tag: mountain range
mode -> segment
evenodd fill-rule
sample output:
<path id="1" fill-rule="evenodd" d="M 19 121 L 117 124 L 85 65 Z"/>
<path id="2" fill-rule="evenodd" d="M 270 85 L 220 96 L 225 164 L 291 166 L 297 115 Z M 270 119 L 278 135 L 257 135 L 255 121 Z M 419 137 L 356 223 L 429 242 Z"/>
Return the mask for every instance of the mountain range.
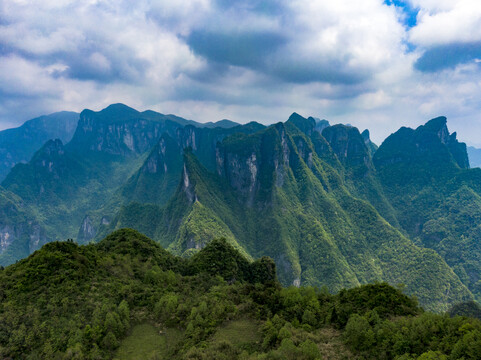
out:
<path id="1" fill-rule="evenodd" d="M 369 131 L 345 125 L 331 125 L 326 121 L 293 113 L 287 121 L 267 126 L 254 122 L 243 125 L 224 120 L 217 123 L 203 124 L 151 111 L 140 112 L 121 104 L 114 104 L 99 112 L 84 109 L 71 136 L 58 134 L 41 145 L 28 162 L 19 157 L 0 185 L 0 265 L 7 265 L 27 256 L 49 241 L 71 239 L 81 244 L 96 242 L 117 229 L 129 227 L 142 232 L 176 255 L 190 258 L 213 239 L 222 237 L 249 260 L 267 255 L 275 260 L 279 280 L 285 285 L 311 285 L 327 288 L 330 292 L 371 282 L 386 281 L 392 284 L 404 284 L 406 293 L 417 296 L 421 305 L 428 309 L 442 312 L 455 303 L 481 298 L 481 169 L 470 168 L 466 146 L 448 131 L 446 117 L 434 118 L 416 129 L 402 128 L 390 136 L 378 147 L 369 140 Z M 21 140 L 14 145 L 21 149 Z"/>

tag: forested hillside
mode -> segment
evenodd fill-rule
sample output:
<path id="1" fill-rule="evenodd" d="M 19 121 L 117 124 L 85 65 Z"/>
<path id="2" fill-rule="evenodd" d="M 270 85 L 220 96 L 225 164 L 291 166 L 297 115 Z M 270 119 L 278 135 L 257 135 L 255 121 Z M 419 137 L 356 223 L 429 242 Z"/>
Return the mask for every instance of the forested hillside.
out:
<path id="1" fill-rule="evenodd" d="M 71 241 L 49 243 L 25 259 L 0 271 L 0 356 L 4 358 L 27 359 L 133 359 L 137 358 L 208 359 L 451 359 L 476 359 L 481 342 L 481 322 L 472 318 L 426 313 L 417 305 L 417 301 L 385 283 L 372 284 L 341 291 L 333 295 L 322 289 L 303 287 L 282 288 L 276 279 L 275 265 L 269 257 L 250 262 L 223 239 L 215 239 L 189 259 L 175 257 L 148 238 L 133 230 L 123 229 L 111 234 L 97 244 L 79 246 Z"/>

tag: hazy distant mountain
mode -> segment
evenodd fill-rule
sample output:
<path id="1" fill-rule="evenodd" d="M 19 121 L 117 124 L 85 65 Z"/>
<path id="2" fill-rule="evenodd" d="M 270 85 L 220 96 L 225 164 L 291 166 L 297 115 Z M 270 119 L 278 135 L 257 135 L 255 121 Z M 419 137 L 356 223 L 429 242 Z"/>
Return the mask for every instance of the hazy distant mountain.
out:
<path id="1" fill-rule="evenodd" d="M 470 165 L 472 168 L 477 167 L 481 167 L 481 150 L 471 146 L 467 147 Z"/>
<path id="2" fill-rule="evenodd" d="M 39 117 L 28 121 L 19 127 L 0 131 L 0 180 L 1 182 L 15 164 L 29 161 L 35 151 L 39 149 L 47 140 L 58 138 L 65 142 L 70 141 L 76 128 L 79 117 L 79 113 L 63 111 Z"/>

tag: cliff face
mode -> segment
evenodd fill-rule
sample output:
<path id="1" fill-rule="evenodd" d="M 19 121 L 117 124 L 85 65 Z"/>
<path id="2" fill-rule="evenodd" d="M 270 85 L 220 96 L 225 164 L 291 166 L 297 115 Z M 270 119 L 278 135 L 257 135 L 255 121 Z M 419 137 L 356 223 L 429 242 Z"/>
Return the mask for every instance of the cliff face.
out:
<path id="1" fill-rule="evenodd" d="M 256 200 L 259 206 L 269 205 L 272 201 L 271 194 L 273 186 L 280 187 L 284 184 L 289 166 L 291 151 L 284 124 L 279 123 L 259 133 L 251 135 L 243 135 L 230 138 L 218 145 L 216 152 L 216 171 L 219 176 L 223 177 L 238 194 L 238 200 L 251 207 Z"/>
<path id="2" fill-rule="evenodd" d="M 93 222 L 89 215 L 86 215 L 83 220 L 78 233 L 77 238 L 77 242 L 80 244 L 86 244 L 90 242 L 95 236 L 97 231 L 94 226 Z"/>
<path id="3" fill-rule="evenodd" d="M 352 168 L 357 168 L 358 171 L 365 172 L 373 169 L 370 153 L 365 140 L 357 128 L 343 125 L 335 125 L 324 129 L 322 134 L 327 141 L 338 158 L 344 166 Z"/>
<path id="4" fill-rule="evenodd" d="M 364 282 L 384 279 L 391 282 L 402 281 L 414 292 L 420 281 L 427 286 L 429 268 L 426 264 L 435 264 L 441 277 L 455 289 L 453 297 L 442 295 L 433 306 L 441 308 L 454 299 L 469 297 L 469 293 L 438 255 L 417 247 L 388 224 L 367 201 L 361 201 L 359 197 L 380 197 L 379 184 L 374 182 L 375 173 L 364 140 L 360 134 L 347 127 L 334 128 L 330 139 L 334 147 L 316 131 L 313 121 L 298 116 L 284 124 L 280 123 L 252 134 L 234 134 L 217 143 L 215 154 L 216 172 L 211 173 L 197 155 L 203 147 L 198 146 L 199 132 L 190 133 L 183 144 L 189 146 L 184 152 L 182 168 L 176 192 L 164 208 L 135 204 L 123 208 L 111 225 L 111 231 L 118 226 L 133 226 L 142 218 L 140 227 L 178 254 L 189 255 L 204 247 L 209 239 L 223 237 L 252 257 L 268 255 L 275 259 L 281 281 L 286 285 L 310 284 L 319 286 L 326 285 L 333 291 L 343 286 L 354 286 Z M 315 143 L 325 147 L 323 155 L 330 161 L 332 155 L 348 175 L 340 174 L 317 154 Z M 365 157 L 371 165 L 367 177 L 355 178 L 353 169 L 367 169 Z M 351 182 L 356 181 L 365 192 L 355 193 Z M 410 258 L 410 262 L 399 262 L 399 252 Z M 430 295 L 421 294 L 421 301 L 427 303 Z M 440 296 L 442 288 L 431 291 Z M 414 274 L 407 278 L 403 274 Z"/>
<path id="5" fill-rule="evenodd" d="M 175 132 L 181 125 L 173 121 L 167 119 L 159 114 L 159 116 L 153 118 L 144 116 L 135 110 L 121 105 L 113 105 L 99 112 L 94 112 L 90 110 L 85 110 L 81 113 L 78 125 L 69 147 L 76 150 L 84 149 L 95 152 L 102 152 L 114 155 L 136 155 L 141 154 L 150 149 L 157 143 L 160 137 L 164 132 L 175 136 Z"/>
<path id="6" fill-rule="evenodd" d="M 44 229 L 35 219 L 21 199 L 13 194 L 3 189 L 0 189 L 0 265 L 6 265 L 15 262 L 20 256 L 25 257 L 49 241 Z"/>

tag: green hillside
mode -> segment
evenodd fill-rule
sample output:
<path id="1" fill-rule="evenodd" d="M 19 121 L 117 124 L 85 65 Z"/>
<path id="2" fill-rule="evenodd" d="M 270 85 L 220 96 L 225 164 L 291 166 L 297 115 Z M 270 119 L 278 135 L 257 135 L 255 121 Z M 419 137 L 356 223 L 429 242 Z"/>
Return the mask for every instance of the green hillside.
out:
<path id="1" fill-rule="evenodd" d="M 399 222 L 408 235 L 420 246 L 433 249 L 441 255 L 462 281 L 479 300 L 481 295 L 480 261 L 481 251 L 480 243 L 481 235 L 481 172 L 479 168 L 469 169 L 465 144 L 457 142 L 455 133 L 450 135 L 446 125 L 446 118 L 441 117 L 433 120 L 415 130 L 403 128 L 386 139 L 374 156 L 374 162 L 385 192 L 396 211 Z"/>
<path id="2" fill-rule="evenodd" d="M 275 264 L 267 257 L 251 263 L 224 240 L 214 240 L 188 260 L 173 256 L 148 238 L 133 230 L 123 229 L 111 234 L 97 244 L 79 246 L 72 242 L 51 242 L 25 259 L 0 271 L 0 356 L 4 358 L 27 359 L 156 359 L 160 358 L 183 359 L 382 359 L 476 359 L 481 342 L 481 321 L 470 318 L 424 313 L 415 300 L 406 296 L 400 290 L 383 283 L 370 284 L 332 294 L 312 287 L 282 288 L 275 278 Z"/>
<path id="3" fill-rule="evenodd" d="M 387 281 L 392 284 L 405 283 L 408 294 L 415 294 L 423 306 L 436 310 L 446 310 L 450 304 L 472 298 L 471 294 L 437 253 L 416 245 L 381 217 L 369 203 L 353 196 L 348 190 L 349 168 L 341 174 L 315 153 L 314 144 L 305 134 L 289 122 L 285 125 L 278 124 L 251 135 L 243 134 L 226 138 L 219 147 L 217 174 L 207 170 L 190 150 L 185 152 L 182 178 L 173 199 L 163 208 L 150 205 L 132 204 L 123 208 L 106 231 L 122 227 L 134 227 L 146 233 L 178 255 L 186 256 L 200 250 L 210 238 L 223 237 L 246 255 L 253 258 L 268 255 L 276 261 L 280 281 L 285 285 L 305 285 L 326 286 L 331 291 L 375 281 Z M 382 191 L 372 176 L 365 181 L 376 185 L 378 191 Z M 366 148 L 361 138 L 360 146 Z"/>

